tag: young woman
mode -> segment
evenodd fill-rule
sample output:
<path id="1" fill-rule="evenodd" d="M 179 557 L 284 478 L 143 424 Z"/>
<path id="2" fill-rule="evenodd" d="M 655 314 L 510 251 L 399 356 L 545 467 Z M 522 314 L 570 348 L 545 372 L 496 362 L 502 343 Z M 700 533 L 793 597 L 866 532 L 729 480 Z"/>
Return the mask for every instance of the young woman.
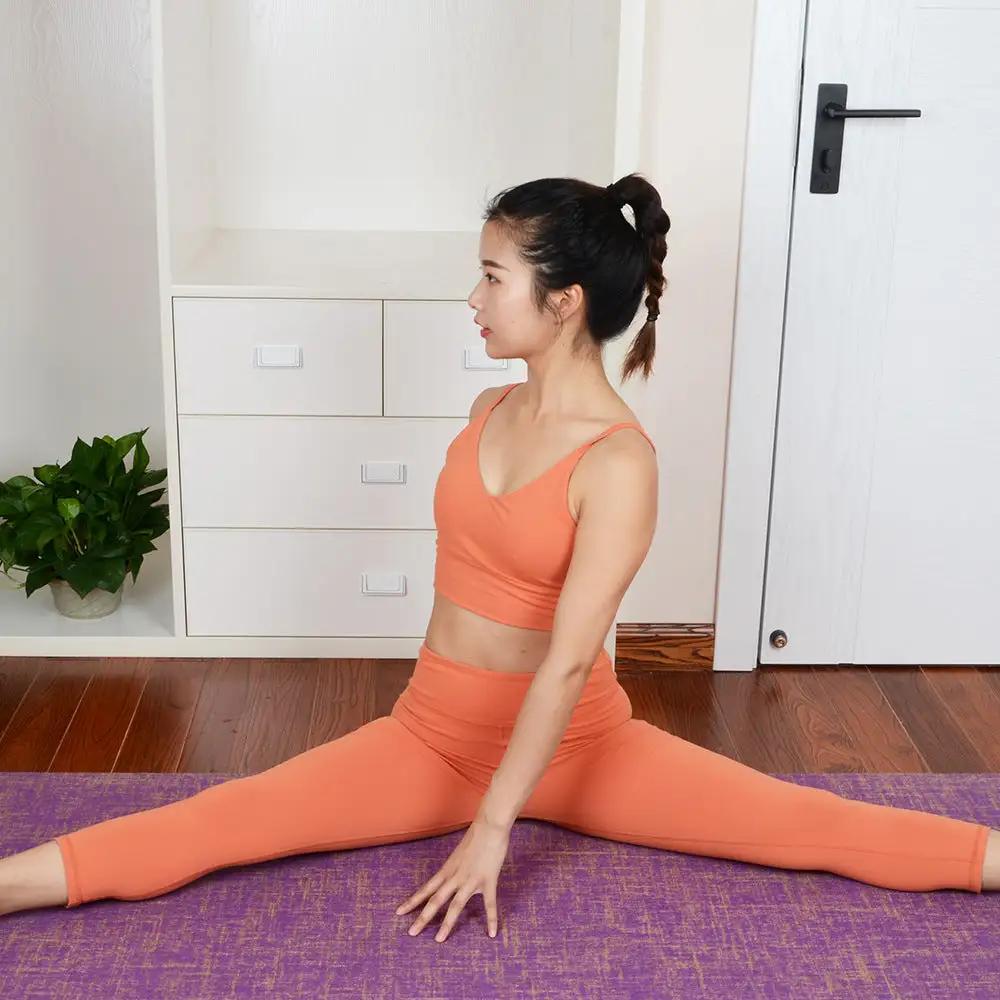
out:
<path id="1" fill-rule="evenodd" d="M 415 934 L 440 912 L 439 940 L 446 938 L 470 896 L 481 893 L 491 935 L 498 929 L 497 882 L 516 817 L 541 819 L 597 837 L 790 869 L 824 870 L 891 889 L 1000 889 L 1000 830 L 946 816 L 862 802 L 780 780 L 636 719 L 603 645 L 621 599 L 648 552 L 656 524 L 658 473 L 653 443 L 606 378 L 601 348 L 628 328 L 644 295 L 648 316 L 627 354 L 622 375 L 651 370 L 669 220 L 656 189 L 638 173 L 604 188 L 573 179 L 544 178 L 503 191 L 488 205 L 479 247 L 483 274 L 468 299 L 492 357 L 526 359 L 528 380 L 485 391 L 471 404 L 470 421 L 449 445 L 434 495 L 437 548 L 434 607 L 413 675 L 389 714 L 254 775 L 219 783 L 183 800 L 83 827 L 0 862 L 0 913 L 54 904 L 72 907 L 100 898 L 145 899 L 166 893 L 215 870 L 296 854 L 412 840 L 467 829 L 441 869 L 399 906 Z"/>

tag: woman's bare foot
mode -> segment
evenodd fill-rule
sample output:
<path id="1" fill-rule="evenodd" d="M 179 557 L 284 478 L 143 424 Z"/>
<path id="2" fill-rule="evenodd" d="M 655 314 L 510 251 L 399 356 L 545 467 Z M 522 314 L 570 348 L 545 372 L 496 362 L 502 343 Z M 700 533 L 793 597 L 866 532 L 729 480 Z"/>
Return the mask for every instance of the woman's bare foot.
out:
<path id="1" fill-rule="evenodd" d="M 988 836 L 982 875 L 982 890 L 1000 890 L 1000 830 L 991 828 Z"/>
<path id="2" fill-rule="evenodd" d="M 45 842 L 28 850 L 0 859 L 0 915 L 33 908 L 57 905 L 65 906 L 68 900 L 68 890 L 61 852 L 55 840 Z"/>

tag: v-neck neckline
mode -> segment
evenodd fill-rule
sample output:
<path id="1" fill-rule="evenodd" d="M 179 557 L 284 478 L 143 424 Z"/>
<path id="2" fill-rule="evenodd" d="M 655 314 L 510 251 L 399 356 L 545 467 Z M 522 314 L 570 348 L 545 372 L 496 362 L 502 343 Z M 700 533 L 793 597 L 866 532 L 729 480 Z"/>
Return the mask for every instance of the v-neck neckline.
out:
<path id="1" fill-rule="evenodd" d="M 507 500 L 539 482 L 548 476 L 580 451 L 611 430 L 623 425 L 637 426 L 634 421 L 623 421 L 612 424 L 565 455 L 533 479 L 510 491 L 500 494 L 491 494 L 487 489 L 481 473 L 480 458 L 480 445 L 485 426 L 490 416 L 503 400 L 507 398 L 516 386 L 525 383 L 512 383 L 506 387 L 505 391 L 485 409 L 473 440 L 472 457 L 475 478 L 479 491 L 487 500 L 498 502 Z"/>

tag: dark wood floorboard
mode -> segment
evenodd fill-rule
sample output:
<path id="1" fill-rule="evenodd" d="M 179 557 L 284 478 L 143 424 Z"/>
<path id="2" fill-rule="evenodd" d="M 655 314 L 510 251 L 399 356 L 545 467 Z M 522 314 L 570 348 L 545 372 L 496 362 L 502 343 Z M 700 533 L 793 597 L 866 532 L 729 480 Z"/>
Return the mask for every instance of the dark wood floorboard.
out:
<path id="1" fill-rule="evenodd" d="M 0 771 L 256 773 L 388 713 L 414 668 L 414 659 L 141 659 L 0 657 Z M 767 772 L 1000 772 L 1000 670 L 994 667 L 762 667 L 746 673 L 642 665 L 619 667 L 618 676 L 632 702 L 634 716 L 714 751 Z"/>

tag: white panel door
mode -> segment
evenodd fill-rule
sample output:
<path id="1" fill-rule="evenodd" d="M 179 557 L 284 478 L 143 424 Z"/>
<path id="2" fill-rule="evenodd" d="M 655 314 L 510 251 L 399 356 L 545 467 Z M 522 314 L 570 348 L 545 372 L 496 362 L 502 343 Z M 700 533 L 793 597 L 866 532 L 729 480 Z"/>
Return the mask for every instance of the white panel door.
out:
<path id="1" fill-rule="evenodd" d="M 996 182 L 1000 144 L 1000 1 L 811 0 L 808 12 L 760 654 L 761 663 L 868 664 L 1000 663 L 1000 514 L 1000 198 Z M 920 109 L 920 116 L 844 118 L 837 193 L 811 191 L 820 83 L 846 84 L 846 109 Z M 827 153 L 826 162 L 835 174 L 836 155 Z"/>

